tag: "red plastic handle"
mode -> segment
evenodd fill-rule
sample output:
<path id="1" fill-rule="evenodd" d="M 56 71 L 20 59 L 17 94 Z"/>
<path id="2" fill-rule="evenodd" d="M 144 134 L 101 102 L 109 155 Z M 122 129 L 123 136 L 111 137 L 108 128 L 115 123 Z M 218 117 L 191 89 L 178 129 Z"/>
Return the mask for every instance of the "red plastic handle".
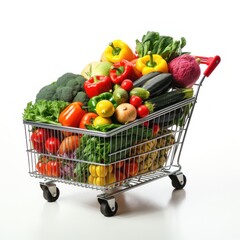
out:
<path id="1" fill-rule="evenodd" d="M 210 75 L 218 65 L 219 64 L 221 60 L 220 56 L 216 55 L 218 56 L 212 57 L 208 57 L 194 56 L 198 59 L 200 59 L 200 63 L 203 64 L 209 65 L 208 66 L 206 70 L 205 70 L 203 74 L 207 77 L 211 76 Z"/>

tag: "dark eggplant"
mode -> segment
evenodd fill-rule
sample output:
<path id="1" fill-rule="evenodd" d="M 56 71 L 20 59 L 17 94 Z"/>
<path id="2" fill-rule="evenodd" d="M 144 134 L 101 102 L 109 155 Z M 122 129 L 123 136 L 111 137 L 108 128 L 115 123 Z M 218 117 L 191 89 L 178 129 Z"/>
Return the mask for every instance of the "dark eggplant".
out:
<path id="1" fill-rule="evenodd" d="M 154 97 L 166 92 L 170 89 L 172 85 L 173 77 L 171 73 L 162 73 L 150 79 L 143 84 L 142 88 L 143 88 L 150 92 L 150 98 Z"/>
<path id="2" fill-rule="evenodd" d="M 150 79 L 162 73 L 158 71 L 155 72 L 151 72 L 142 76 L 133 82 L 133 86 L 136 87 L 142 87 L 142 85 Z"/>

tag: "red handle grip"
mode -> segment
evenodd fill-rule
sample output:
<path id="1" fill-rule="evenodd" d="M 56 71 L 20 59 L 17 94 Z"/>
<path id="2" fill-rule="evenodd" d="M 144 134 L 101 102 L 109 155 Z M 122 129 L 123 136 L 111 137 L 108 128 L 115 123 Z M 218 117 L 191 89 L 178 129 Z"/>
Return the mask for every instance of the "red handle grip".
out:
<path id="1" fill-rule="evenodd" d="M 204 75 L 207 77 L 211 76 L 210 75 L 218 65 L 220 63 L 221 59 L 218 55 L 214 57 L 208 57 L 194 56 L 198 59 L 200 59 L 200 63 L 203 64 L 204 64 L 208 65 L 207 69 L 204 71 Z"/>

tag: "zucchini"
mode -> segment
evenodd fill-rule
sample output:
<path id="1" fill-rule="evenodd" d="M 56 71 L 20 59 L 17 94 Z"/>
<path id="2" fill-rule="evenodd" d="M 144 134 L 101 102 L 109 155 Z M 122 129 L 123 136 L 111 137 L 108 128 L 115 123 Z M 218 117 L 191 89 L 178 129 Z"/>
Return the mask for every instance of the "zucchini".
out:
<path id="1" fill-rule="evenodd" d="M 162 73 L 158 71 L 154 72 L 151 72 L 142 76 L 133 82 L 133 87 L 141 87 L 145 82 L 154 77 Z"/>
<path id="2" fill-rule="evenodd" d="M 150 92 L 150 97 L 154 97 L 159 95 L 163 93 L 168 91 L 172 85 L 173 77 L 171 73 L 162 73 L 150 79 L 144 83 L 142 87 Z"/>
<path id="3" fill-rule="evenodd" d="M 157 111 L 166 107 L 172 105 L 181 101 L 185 99 L 190 98 L 193 96 L 193 88 L 178 88 L 180 89 L 176 89 L 170 92 L 163 93 L 162 95 L 157 96 L 153 98 L 147 99 L 149 100 L 144 103 L 152 106 L 154 111 Z"/>

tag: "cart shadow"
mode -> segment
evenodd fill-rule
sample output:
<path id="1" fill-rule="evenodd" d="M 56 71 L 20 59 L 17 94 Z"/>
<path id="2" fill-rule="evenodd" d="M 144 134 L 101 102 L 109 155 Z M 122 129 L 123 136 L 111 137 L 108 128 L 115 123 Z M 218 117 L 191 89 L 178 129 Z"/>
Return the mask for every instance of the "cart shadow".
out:
<path id="1" fill-rule="evenodd" d="M 149 196 L 143 197 L 142 195 L 140 198 L 138 194 L 134 194 L 134 192 L 128 192 L 119 194 L 115 196 L 115 199 L 118 205 L 118 210 L 116 214 L 116 216 L 118 215 L 130 217 L 131 216 L 148 214 L 161 212 L 166 211 L 171 208 L 171 209 L 176 208 L 183 202 L 186 197 L 186 193 L 184 189 L 178 190 L 174 189 L 171 194 L 170 198 L 166 201 L 161 201 L 161 199 L 158 199 L 160 200 L 156 202 L 156 197 L 153 202 Z M 97 209 L 100 207 L 98 202 L 94 196 L 90 198 L 86 199 L 82 198 L 82 197 L 78 199 L 74 198 L 78 203 L 81 202 L 80 205 L 84 205 L 88 208 Z"/>
<path id="2" fill-rule="evenodd" d="M 116 197 L 116 200 L 118 204 L 118 211 L 116 215 L 132 216 L 140 214 L 142 215 L 144 214 L 148 214 L 166 211 L 170 208 L 176 208 L 183 202 L 186 197 L 186 193 L 184 189 L 180 190 L 176 190 L 174 189 L 167 203 L 167 204 L 159 202 L 154 201 L 150 201 L 152 200 L 148 198 L 140 198 L 134 194 L 130 194 L 126 195 L 122 194 Z"/>
<path id="3" fill-rule="evenodd" d="M 118 210 L 115 216 L 125 216 L 129 217 L 131 216 L 149 214 L 162 212 L 177 208 L 179 207 L 186 197 L 186 193 L 184 189 L 178 190 L 174 189 L 171 193 L 169 199 L 166 199 L 166 195 L 162 200 L 161 196 L 157 197 L 155 195 L 154 200 L 150 197 L 141 195 L 141 196 L 133 191 L 124 192 L 115 196 L 115 199 L 118 205 Z M 81 207 L 84 206 L 84 209 L 101 209 L 98 201 L 96 198 L 96 192 L 87 192 L 87 197 L 82 197 L 85 192 L 84 191 L 80 193 L 69 193 L 68 196 L 62 196 L 62 199 L 65 198 L 65 201 L 70 201 L 72 205 Z"/>

